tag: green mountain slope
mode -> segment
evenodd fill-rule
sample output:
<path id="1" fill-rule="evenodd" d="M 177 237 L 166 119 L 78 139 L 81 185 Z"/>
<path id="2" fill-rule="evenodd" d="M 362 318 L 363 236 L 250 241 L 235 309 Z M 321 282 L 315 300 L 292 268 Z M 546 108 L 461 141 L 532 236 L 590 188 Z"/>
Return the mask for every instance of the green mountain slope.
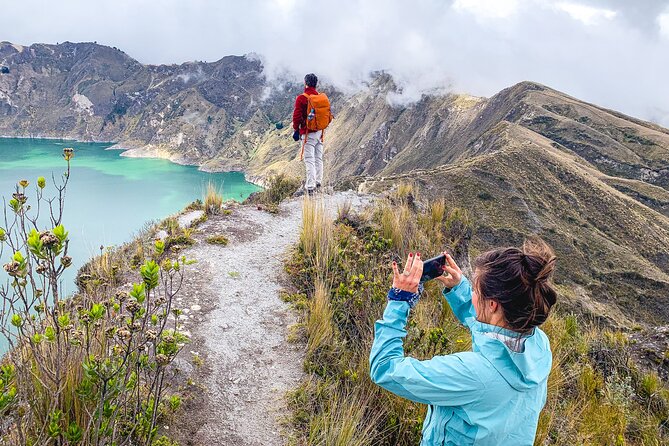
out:
<path id="1" fill-rule="evenodd" d="M 610 323 L 628 327 L 636 323 L 666 324 L 669 320 L 669 218 L 663 215 L 607 184 L 611 179 L 577 156 L 554 147 L 552 141 L 516 124 L 504 123 L 495 127 L 495 137 L 487 140 L 488 152 L 465 161 L 428 170 L 419 170 L 382 179 L 366 179 L 359 185 L 362 190 L 384 190 L 401 181 L 413 181 L 421 186 L 421 193 L 430 196 L 444 196 L 455 205 L 468 208 L 477 223 L 474 245 L 479 251 L 494 246 L 521 243 L 524 235 L 537 232 L 554 246 L 560 257 L 559 282 L 572 287 L 565 290 L 570 306 L 581 309 L 595 317 L 606 317 Z"/>

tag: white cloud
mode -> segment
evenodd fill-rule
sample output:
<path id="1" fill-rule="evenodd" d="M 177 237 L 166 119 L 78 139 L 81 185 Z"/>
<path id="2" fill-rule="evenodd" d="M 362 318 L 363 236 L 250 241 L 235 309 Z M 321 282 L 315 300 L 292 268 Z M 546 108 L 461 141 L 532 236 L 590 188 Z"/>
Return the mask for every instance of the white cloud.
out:
<path id="1" fill-rule="evenodd" d="M 574 19 L 579 21 L 587 25 L 593 25 L 601 23 L 604 20 L 611 20 L 615 18 L 617 14 L 617 12 L 609 9 L 599 8 L 577 3 L 565 2 L 556 3 L 556 8 L 565 12 Z"/>
<path id="2" fill-rule="evenodd" d="M 577 97 L 645 119 L 665 120 L 666 114 L 657 110 L 669 110 L 669 85 L 664 78 L 669 69 L 669 38 L 658 37 L 669 33 L 667 0 L 559 0 L 560 9 L 553 0 L 336 0 L 188 0 L 68 0 L 63 2 L 27 0 L 3 4 L 0 25 L 2 39 L 21 44 L 37 42 L 92 41 L 120 48 L 143 63 L 178 63 L 191 60 L 213 61 L 230 54 L 258 53 L 270 78 L 299 80 L 309 71 L 347 91 L 359 88 L 371 70 L 387 70 L 403 87 L 403 95 L 393 99 L 403 101 L 418 98 L 421 93 L 450 88 L 486 97 L 521 80 L 535 80 Z"/>
<path id="3" fill-rule="evenodd" d="M 664 13 L 658 16 L 657 21 L 659 25 L 661 35 L 667 39 L 669 39 L 669 7 L 667 11 L 667 12 Z"/>
<path id="4" fill-rule="evenodd" d="M 517 11 L 519 5 L 517 0 L 455 0 L 452 7 L 457 11 L 461 11 L 470 13 L 480 18 L 487 19 L 499 19 L 508 17 Z"/>

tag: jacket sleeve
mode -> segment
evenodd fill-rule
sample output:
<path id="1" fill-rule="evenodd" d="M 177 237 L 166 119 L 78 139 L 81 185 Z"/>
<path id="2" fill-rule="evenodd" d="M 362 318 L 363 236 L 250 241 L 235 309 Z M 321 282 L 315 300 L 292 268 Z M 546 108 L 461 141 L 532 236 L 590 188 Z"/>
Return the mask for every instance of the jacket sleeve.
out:
<path id="1" fill-rule="evenodd" d="M 443 294 L 454 314 L 460 322 L 467 326 L 469 326 L 471 322 L 475 320 L 476 316 L 475 310 L 472 303 L 472 292 L 471 285 L 468 279 L 463 275 L 460 283 L 448 292 L 444 292 Z"/>
<path id="2" fill-rule="evenodd" d="M 301 125 L 306 121 L 306 105 L 303 100 L 307 99 L 302 95 L 298 95 L 296 98 L 295 103 L 293 114 L 293 130 L 299 130 Z"/>
<path id="3" fill-rule="evenodd" d="M 375 323 L 375 336 L 370 355 L 370 374 L 372 381 L 387 390 L 397 395 L 420 403 L 444 406 L 459 406 L 477 400 L 485 386 L 476 371 L 481 360 L 473 351 L 443 356 L 437 356 L 429 360 L 422 361 L 404 356 L 403 339 L 406 335 L 405 326 L 409 310 L 408 302 L 390 301 L 384 312 L 383 319 Z"/>

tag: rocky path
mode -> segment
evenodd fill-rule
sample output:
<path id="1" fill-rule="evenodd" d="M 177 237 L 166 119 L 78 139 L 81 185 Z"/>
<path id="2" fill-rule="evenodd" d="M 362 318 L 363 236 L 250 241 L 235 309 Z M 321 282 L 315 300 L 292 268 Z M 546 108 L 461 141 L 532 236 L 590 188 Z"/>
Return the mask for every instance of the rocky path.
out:
<path id="1" fill-rule="evenodd" d="M 295 316 L 279 296 L 285 277 L 283 262 L 289 250 L 298 240 L 302 216 L 301 199 L 282 203 L 280 215 L 272 215 L 250 206 L 239 206 L 230 215 L 215 217 L 200 225 L 195 235 L 198 243 L 183 252 L 188 257 L 196 260 L 180 294 L 179 305 L 188 312 L 182 316 L 185 329 L 190 331 L 192 340 L 180 358 L 181 368 L 193 375 L 199 388 L 194 399 L 187 403 L 185 420 L 175 427 L 182 445 L 259 445 L 268 446 L 285 444 L 280 421 L 288 414 L 284 396 L 289 389 L 296 387 L 302 375 L 302 345 L 287 343 L 288 327 L 296 321 Z M 338 206 L 347 201 L 358 207 L 365 200 L 352 193 L 340 193 L 324 197 L 328 211 L 335 212 Z M 230 238 L 227 246 L 208 244 L 205 238 L 219 234 Z M 202 359 L 202 365 L 194 368 L 189 364 L 195 354 Z"/>

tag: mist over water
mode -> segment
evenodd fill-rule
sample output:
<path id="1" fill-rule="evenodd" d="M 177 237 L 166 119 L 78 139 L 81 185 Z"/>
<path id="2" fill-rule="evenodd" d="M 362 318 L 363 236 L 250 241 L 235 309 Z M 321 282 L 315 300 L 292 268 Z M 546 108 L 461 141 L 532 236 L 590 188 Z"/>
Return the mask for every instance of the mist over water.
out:
<path id="1" fill-rule="evenodd" d="M 61 154 L 64 147 L 73 147 L 76 155 L 71 162 L 71 174 L 66 194 L 63 223 L 69 234 L 70 241 L 68 254 L 73 258 L 73 265 L 65 271 L 61 288 L 66 295 L 76 291 L 74 280 L 77 271 L 90 257 L 100 253 L 100 247 L 116 246 L 128 241 L 148 222 L 162 219 L 181 210 L 192 201 L 202 197 L 206 186 L 210 181 L 221 190 L 225 199 L 242 200 L 260 188 L 245 181 L 243 173 L 205 173 L 192 166 L 177 165 L 166 160 L 121 157 L 118 150 L 105 150 L 110 144 L 72 142 L 74 141 L 0 138 L 0 205 L 12 216 L 7 204 L 19 180 L 29 180 L 28 203 L 35 209 L 37 177 L 44 176 L 47 181 L 44 196 L 48 198 L 57 194 L 52 177 L 60 184 L 67 165 Z M 12 254 L 5 246 L 0 264 L 7 263 Z M 49 229 L 46 209 L 42 208 L 43 229 Z M 0 269 L 0 282 L 6 284 L 9 277 Z M 0 227 L 5 227 L 4 210 L 0 215 Z M 0 338 L 0 354 L 5 350 L 4 340 Z"/>

